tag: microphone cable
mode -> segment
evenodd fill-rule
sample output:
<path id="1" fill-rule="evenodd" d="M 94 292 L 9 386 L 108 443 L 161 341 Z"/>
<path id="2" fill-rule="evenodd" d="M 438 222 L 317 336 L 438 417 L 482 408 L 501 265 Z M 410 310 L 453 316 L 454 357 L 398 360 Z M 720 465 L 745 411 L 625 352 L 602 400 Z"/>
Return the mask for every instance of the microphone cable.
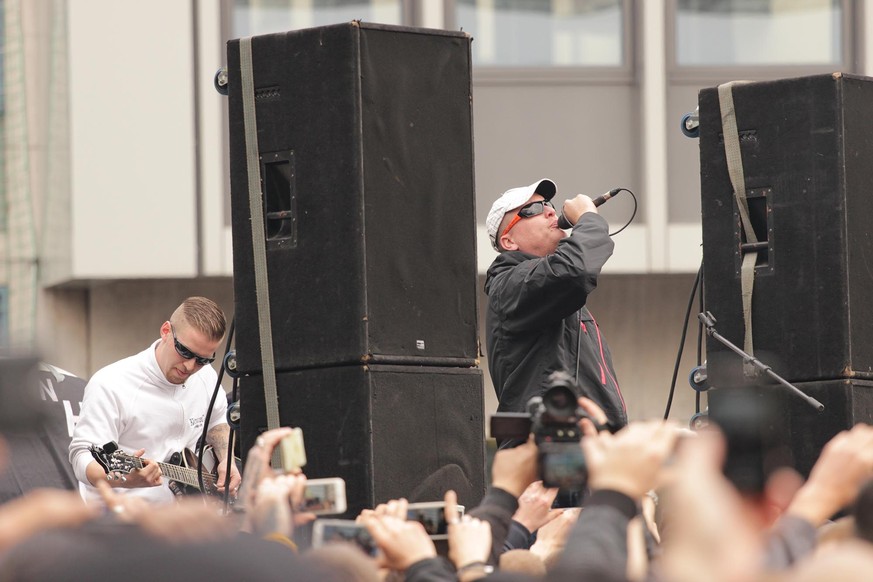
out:
<path id="1" fill-rule="evenodd" d="M 638 207 L 638 203 L 635 195 L 631 190 L 626 188 L 620 187 L 615 192 L 616 194 L 622 191 L 628 192 L 631 196 L 634 204 L 632 213 L 630 217 L 626 223 L 622 227 L 616 231 L 609 234 L 610 238 L 626 229 L 633 221 L 637 212 Z"/>
<path id="2" fill-rule="evenodd" d="M 685 315 L 679 347 L 674 367 L 671 384 L 668 396 L 666 408 L 664 414 L 664 420 L 668 420 L 675 392 L 676 383 L 685 343 L 690 316 L 695 297 L 702 279 L 703 264 L 701 261 L 701 265 L 698 270 L 689 299 Z M 698 355 L 700 352 L 698 347 L 698 349 Z"/>

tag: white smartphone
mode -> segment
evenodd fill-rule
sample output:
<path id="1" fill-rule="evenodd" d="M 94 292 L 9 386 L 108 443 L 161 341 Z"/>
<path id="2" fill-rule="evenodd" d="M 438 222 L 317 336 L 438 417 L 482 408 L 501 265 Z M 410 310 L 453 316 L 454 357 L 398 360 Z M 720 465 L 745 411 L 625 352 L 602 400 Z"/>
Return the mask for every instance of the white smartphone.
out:
<path id="1" fill-rule="evenodd" d="M 364 526 L 352 520 L 324 519 L 316 519 L 313 524 L 312 547 L 318 547 L 331 543 L 350 543 L 358 547 L 366 554 L 375 558 L 379 553 L 378 546 Z"/>
<path id="2" fill-rule="evenodd" d="M 293 428 L 290 434 L 282 438 L 279 445 L 280 449 L 282 468 L 285 472 L 294 469 L 299 469 L 307 464 L 302 428 Z"/>
<path id="3" fill-rule="evenodd" d="M 422 524 L 429 535 L 432 539 L 446 539 L 448 523 L 445 517 L 445 504 L 442 500 L 437 502 L 431 502 L 411 503 L 408 505 L 407 520 L 412 521 L 417 521 Z M 463 505 L 457 505 L 458 519 L 463 517 L 465 509 Z"/>
<path id="4" fill-rule="evenodd" d="M 345 483 L 342 478 L 334 477 L 335 478 L 308 479 L 304 494 L 303 511 L 309 512 L 319 515 L 342 514 L 347 510 Z"/>

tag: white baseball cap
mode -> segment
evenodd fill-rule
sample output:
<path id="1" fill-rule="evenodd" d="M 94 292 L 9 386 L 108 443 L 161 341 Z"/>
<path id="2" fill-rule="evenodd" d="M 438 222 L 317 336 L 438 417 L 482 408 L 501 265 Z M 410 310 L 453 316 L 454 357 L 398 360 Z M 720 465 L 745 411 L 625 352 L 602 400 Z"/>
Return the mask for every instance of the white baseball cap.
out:
<path id="1" fill-rule="evenodd" d="M 541 179 L 528 186 L 513 188 L 503 193 L 494 203 L 486 218 L 486 226 L 490 241 L 495 250 L 500 251 L 497 240 L 499 227 L 506 213 L 523 205 L 535 194 L 540 194 L 546 200 L 551 200 L 556 193 L 557 187 L 551 179 Z"/>

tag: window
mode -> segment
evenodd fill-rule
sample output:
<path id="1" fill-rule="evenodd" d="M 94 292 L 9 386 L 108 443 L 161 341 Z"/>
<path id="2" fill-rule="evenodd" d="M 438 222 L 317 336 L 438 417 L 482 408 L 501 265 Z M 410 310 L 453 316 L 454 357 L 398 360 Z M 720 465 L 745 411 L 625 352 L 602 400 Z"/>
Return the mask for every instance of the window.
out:
<path id="1" fill-rule="evenodd" d="M 402 24 L 403 18 L 401 0 L 234 0 L 233 17 L 233 36 L 238 37 L 251 36 L 360 20 L 368 22 L 386 24 Z"/>
<path id="2" fill-rule="evenodd" d="M 455 0 L 457 26 L 474 36 L 473 53 L 474 65 L 504 67 L 617 67 L 625 64 L 625 3 L 621 0 Z"/>
<path id="3" fill-rule="evenodd" d="M 843 50 L 844 24 L 843 4 L 842 0 L 677 0 L 675 20 L 676 63 L 681 66 L 770 65 L 838 65 L 845 61 Z"/>

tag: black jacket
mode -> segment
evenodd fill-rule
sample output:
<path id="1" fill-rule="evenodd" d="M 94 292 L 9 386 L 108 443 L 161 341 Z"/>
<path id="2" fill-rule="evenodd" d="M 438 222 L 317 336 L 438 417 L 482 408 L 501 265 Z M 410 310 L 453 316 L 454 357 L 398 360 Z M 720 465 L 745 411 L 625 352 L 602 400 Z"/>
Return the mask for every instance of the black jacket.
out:
<path id="1" fill-rule="evenodd" d="M 492 566 L 497 566 L 499 562 L 499 556 L 503 553 L 505 541 L 510 528 L 512 517 L 518 508 L 518 500 L 514 495 L 502 489 L 491 486 L 479 506 L 470 511 L 469 515 L 488 522 L 491 528 L 492 536 L 492 547 L 489 562 Z"/>
<path id="2" fill-rule="evenodd" d="M 607 222 L 596 213 L 584 213 L 569 235 L 560 242 L 555 253 L 544 258 L 517 251 L 502 252 L 488 269 L 485 288 L 490 300 L 486 317 L 488 365 L 499 401 L 498 412 L 524 412 L 529 398 L 542 394 L 544 381 L 553 371 L 562 370 L 574 377 L 584 393 L 602 407 L 615 427 L 619 428 L 627 424 L 626 410 L 615 375 L 610 352 L 594 318 L 585 307 L 588 295 L 595 289 L 601 269 L 613 252 L 614 242 L 609 238 Z"/>

